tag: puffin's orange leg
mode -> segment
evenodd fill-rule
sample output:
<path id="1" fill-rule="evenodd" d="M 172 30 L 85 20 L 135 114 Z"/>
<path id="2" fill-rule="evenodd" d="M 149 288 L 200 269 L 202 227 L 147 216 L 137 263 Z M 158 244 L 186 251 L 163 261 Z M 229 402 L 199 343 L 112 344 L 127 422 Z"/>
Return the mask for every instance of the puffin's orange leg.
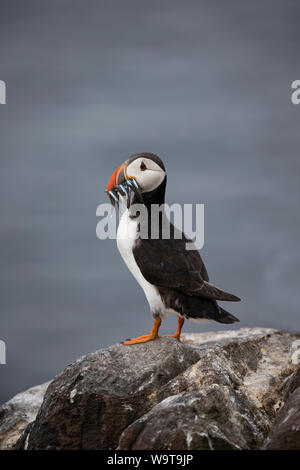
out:
<path id="1" fill-rule="evenodd" d="M 175 338 L 179 340 L 180 338 L 181 330 L 184 323 L 184 318 L 183 318 L 179 316 L 178 317 L 178 327 L 176 333 L 172 335 L 163 335 L 166 336 Z"/>
<path id="2" fill-rule="evenodd" d="M 161 323 L 161 319 L 162 318 L 158 317 L 154 319 L 154 323 L 151 331 L 150 334 L 141 336 L 133 339 L 128 340 L 122 343 L 125 345 L 131 345 L 140 343 L 144 343 L 155 339 L 158 335 L 158 333 Z"/>

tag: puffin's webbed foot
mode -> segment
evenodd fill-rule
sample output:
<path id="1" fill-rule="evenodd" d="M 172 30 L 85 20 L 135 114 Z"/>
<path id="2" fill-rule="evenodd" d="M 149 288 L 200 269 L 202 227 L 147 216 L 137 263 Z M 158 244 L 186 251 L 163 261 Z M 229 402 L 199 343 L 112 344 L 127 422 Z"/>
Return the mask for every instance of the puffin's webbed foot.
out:
<path id="1" fill-rule="evenodd" d="M 184 318 L 178 316 L 178 327 L 176 333 L 172 335 L 166 334 L 168 335 L 164 335 L 164 336 L 176 338 L 176 339 L 180 340 L 181 330 L 184 323 Z"/>
<path id="2" fill-rule="evenodd" d="M 162 318 L 158 317 L 154 319 L 154 323 L 151 332 L 147 335 L 145 335 L 135 338 L 124 341 L 122 344 L 127 345 L 131 345 L 135 344 L 144 343 L 153 340 L 158 336 L 158 332 L 161 324 L 161 319 Z"/>
<path id="3" fill-rule="evenodd" d="M 144 343 L 155 339 L 157 336 L 153 335 L 152 336 L 150 332 L 150 334 L 141 336 L 136 338 L 126 340 L 121 344 L 127 345 L 131 345 L 140 343 Z"/>

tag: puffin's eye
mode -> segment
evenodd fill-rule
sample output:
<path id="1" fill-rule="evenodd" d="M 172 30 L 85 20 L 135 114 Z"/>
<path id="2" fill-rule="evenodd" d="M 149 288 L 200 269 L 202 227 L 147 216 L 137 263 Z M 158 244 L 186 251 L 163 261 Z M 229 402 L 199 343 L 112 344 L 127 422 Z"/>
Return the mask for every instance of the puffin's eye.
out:
<path id="1" fill-rule="evenodd" d="M 140 166 L 140 170 L 143 171 L 144 171 L 148 168 L 147 167 L 144 162 L 141 162 Z"/>

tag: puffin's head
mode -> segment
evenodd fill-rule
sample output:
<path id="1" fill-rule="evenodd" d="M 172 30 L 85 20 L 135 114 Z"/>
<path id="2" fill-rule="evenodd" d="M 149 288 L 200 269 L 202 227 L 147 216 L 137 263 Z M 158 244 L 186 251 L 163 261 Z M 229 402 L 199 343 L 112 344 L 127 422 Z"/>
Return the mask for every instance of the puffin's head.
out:
<path id="1" fill-rule="evenodd" d="M 143 202 L 147 194 L 155 193 L 164 183 L 165 186 L 166 174 L 164 165 L 161 159 L 155 154 L 144 152 L 145 153 L 136 154 L 132 156 L 127 160 L 115 171 L 111 177 L 107 187 L 107 193 L 114 206 L 118 200 L 119 194 L 127 197 L 127 205 L 129 208 L 130 202 L 130 189 L 134 192 L 139 201 Z"/>

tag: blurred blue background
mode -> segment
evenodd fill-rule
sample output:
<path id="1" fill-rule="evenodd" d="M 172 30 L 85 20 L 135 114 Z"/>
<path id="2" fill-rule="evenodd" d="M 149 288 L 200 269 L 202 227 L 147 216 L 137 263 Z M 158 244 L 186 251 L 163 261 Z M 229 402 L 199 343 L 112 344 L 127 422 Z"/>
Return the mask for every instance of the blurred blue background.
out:
<path id="1" fill-rule="evenodd" d="M 146 0 L 113 1 L 53 0 L 35 1 L 0 0 L 0 78 L 7 83 L 7 105 L 0 105 L 0 336 L 7 344 L 7 365 L 0 366 L 0 403 L 26 388 L 50 379 L 69 363 L 81 355 L 130 337 L 145 333 L 153 324 L 144 294 L 124 266 L 114 241 L 96 239 L 96 207 L 107 200 L 103 192 L 113 171 L 133 153 L 149 151 L 163 157 L 168 172 L 167 203 L 205 203 L 205 246 L 201 252 L 213 283 L 242 297 L 243 304 L 223 304 L 242 321 L 236 325 L 186 323 L 184 330 L 196 332 L 252 326 L 274 327 L 299 332 L 299 191 L 300 107 L 291 104 L 291 82 L 300 78 L 299 55 L 300 4 L 293 0 L 212 1 Z M 174 332 L 177 320 L 173 315 L 163 325 L 162 332 Z"/>

